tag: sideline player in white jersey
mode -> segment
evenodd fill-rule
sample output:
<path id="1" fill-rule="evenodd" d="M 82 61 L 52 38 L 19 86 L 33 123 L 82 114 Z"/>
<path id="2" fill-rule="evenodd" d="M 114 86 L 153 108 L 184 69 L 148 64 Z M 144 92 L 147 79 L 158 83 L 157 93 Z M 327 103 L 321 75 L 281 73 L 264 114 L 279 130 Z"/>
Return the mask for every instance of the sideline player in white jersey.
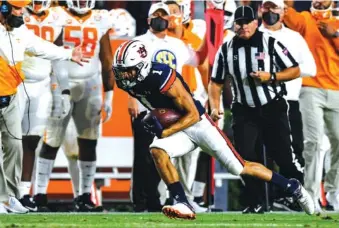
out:
<path id="1" fill-rule="evenodd" d="M 64 62 L 57 63 L 53 65 L 53 73 L 64 79 L 59 81 L 59 85 L 54 94 L 54 104 L 55 108 L 52 113 L 57 110 L 60 102 L 58 98 L 62 96 L 61 91 L 65 88 L 71 88 L 68 92 L 71 96 L 71 110 L 65 118 L 61 119 L 50 118 L 44 135 L 44 142 L 38 158 L 36 177 L 36 187 L 37 193 L 35 200 L 38 206 L 47 206 L 47 198 L 46 191 L 56 154 L 64 139 L 65 132 L 70 118 L 73 117 L 78 134 L 79 158 L 78 163 L 80 175 L 80 181 L 79 196 L 75 201 L 75 207 L 76 211 L 84 211 L 89 212 L 98 210 L 91 200 L 91 188 L 96 170 L 96 146 L 99 133 L 99 126 L 101 119 L 101 109 L 103 108 L 106 113 L 103 123 L 110 118 L 112 111 L 113 87 L 113 73 L 111 68 L 112 56 L 109 37 L 109 31 L 112 27 L 112 23 L 107 10 L 93 10 L 95 4 L 95 0 L 79 0 L 77 1 L 67 0 L 68 9 L 60 8 L 58 13 L 67 17 L 63 32 L 63 46 L 70 47 L 81 45 L 87 56 L 91 58 L 89 64 L 82 68 L 77 67 L 75 64 Z M 102 84 L 105 92 L 104 102 L 102 101 Z"/>
<path id="2" fill-rule="evenodd" d="M 79 168 L 77 163 L 79 155 L 79 147 L 77 141 L 77 132 L 75 123 L 73 118 L 71 118 L 67 127 L 63 143 L 62 148 L 68 160 L 68 170 L 71 176 L 73 189 L 74 198 L 76 199 L 79 194 Z M 110 39 L 116 39 L 122 37 L 134 37 L 136 30 L 135 19 L 130 15 L 128 11 L 119 8 L 117 9 L 112 9 L 109 13 L 114 26 L 110 32 Z"/>
<path id="3" fill-rule="evenodd" d="M 23 144 L 23 168 L 20 186 L 20 203 L 31 211 L 38 211 L 35 205 L 30 198 L 31 180 L 35 158 L 35 152 L 46 125 L 52 106 L 52 98 L 50 86 L 51 61 L 32 56 L 26 53 L 24 61 L 22 65 L 22 69 L 25 75 L 24 83 L 19 88 L 19 100 L 22 120 Z M 28 29 L 34 32 L 35 35 L 53 43 L 57 40 L 62 30 L 62 20 L 56 11 L 48 9 L 52 0 L 40 0 L 38 1 L 33 1 L 26 7 L 24 15 L 24 21 Z"/>

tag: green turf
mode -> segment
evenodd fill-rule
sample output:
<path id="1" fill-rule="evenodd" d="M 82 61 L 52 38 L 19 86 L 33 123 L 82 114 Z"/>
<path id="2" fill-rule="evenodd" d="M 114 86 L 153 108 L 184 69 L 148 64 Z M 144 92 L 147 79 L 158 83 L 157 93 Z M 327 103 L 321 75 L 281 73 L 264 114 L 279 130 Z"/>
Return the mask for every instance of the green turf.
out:
<path id="1" fill-rule="evenodd" d="M 303 213 L 270 213 L 262 215 L 243 215 L 239 213 L 220 213 L 198 214 L 197 219 L 193 221 L 173 220 L 167 218 L 159 213 L 140 214 L 128 213 L 112 213 L 108 214 L 50 214 L 2 215 L 0 217 L 0 227 L 41 227 L 45 228 L 50 227 L 139 227 L 144 227 L 148 228 L 155 227 L 192 227 L 196 228 L 205 227 L 288 227 L 334 227 L 339 228 L 339 214 L 331 214 L 319 216 L 309 216 Z"/>

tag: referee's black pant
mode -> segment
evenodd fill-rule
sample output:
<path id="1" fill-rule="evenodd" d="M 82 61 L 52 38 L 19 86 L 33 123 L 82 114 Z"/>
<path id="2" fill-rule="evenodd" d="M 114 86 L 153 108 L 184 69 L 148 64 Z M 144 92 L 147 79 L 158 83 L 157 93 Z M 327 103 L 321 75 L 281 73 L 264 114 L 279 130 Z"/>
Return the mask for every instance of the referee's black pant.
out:
<path id="1" fill-rule="evenodd" d="M 233 129 L 235 145 L 236 148 L 240 154 L 245 160 L 254 161 L 262 163 L 263 159 L 263 144 L 267 153 L 267 156 L 273 159 L 279 167 L 284 169 L 284 173 L 287 178 L 296 178 L 301 181 L 303 181 L 303 173 L 298 170 L 295 160 L 292 154 L 291 141 L 291 134 L 287 111 L 288 107 L 286 100 L 283 98 L 277 98 L 269 103 L 258 108 L 252 108 L 235 102 L 232 107 L 233 121 Z M 243 177 L 246 185 L 244 195 L 245 205 L 255 205 L 263 202 L 263 182 L 250 177 Z"/>
<path id="2" fill-rule="evenodd" d="M 160 181 L 160 177 L 158 173 L 149 150 L 149 145 L 152 143 L 154 136 L 145 131 L 143 125 L 141 121 L 146 114 L 146 112 L 141 112 L 139 116 L 132 121 L 132 126 L 134 138 L 134 158 L 132 176 L 132 199 L 135 212 L 141 212 L 147 210 L 151 212 L 161 211 L 161 206 L 159 198 L 158 186 Z"/>

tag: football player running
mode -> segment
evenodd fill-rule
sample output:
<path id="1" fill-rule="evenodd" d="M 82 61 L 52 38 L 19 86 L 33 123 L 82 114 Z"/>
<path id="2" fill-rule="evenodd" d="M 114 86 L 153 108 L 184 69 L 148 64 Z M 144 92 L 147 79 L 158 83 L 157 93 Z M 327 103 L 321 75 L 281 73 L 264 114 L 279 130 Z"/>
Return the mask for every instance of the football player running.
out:
<path id="1" fill-rule="evenodd" d="M 112 23 L 107 10 L 93 10 L 95 4 L 95 0 L 76 0 L 78 1 L 67 0 L 68 9 L 60 8 L 58 14 L 66 16 L 66 23 L 63 29 L 63 34 L 62 45 L 66 47 L 72 47 L 81 45 L 87 56 L 91 57 L 90 62 L 81 68 L 72 63 L 60 62 L 53 65 L 53 73 L 59 77 L 58 86 L 54 92 L 54 108 L 48 121 L 44 136 L 44 142 L 37 161 L 36 184 L 37 195 L 35 195 L 35 201 L 38 206 L 47 206 L 47 200 L 46 191 L 55 158 L 58 150 L 62 144 L 67 126 L 71 117 L 73 117 L 78 135 L 79 157 L 78 163 L 80 180 L 79 195 L 75 201 L 75 210 L 85 212 L 99 211 L 91 200 L 91 188 L 96 170 L 96 147 L 99 134 L 99 129 L 102 107 L 106 113 L 103 123 L 111 118 L 112 110 L 113 88 L 113 73 L 111 68 L 112 58 L 109 36 L 109 31 L 112 27 Z M 58 113 L 58 109 L 65 100 L 69 101 L 70 111 L 63 119 L 55 118 L 54 112 Z M 105 94 L 104 101 L 102 101 L 102 86 L 103 84 Z"/>
<path id="2" fill-rule="evenodd" d="M 146 107 L 150 110 L 157 108 L 166 108 L 173 109 L 177 112 L 182 114 L 181 118 L 166 129 L 163 129 L 159 121 L 154 116 L 145 122 L 145 126 L 155 134 L 154 140 L 150 147 L 154 162 L 161 177 L 167 185 L 171 194 L 176 201 L 176 204 L 169 206 L 164 206 L 162 210 L 165 215 L 170 218 L 195 219 L 195 213 L 186 198 L 183 187 L 179 181 L 178 173 L 171 162 L 170 158 L 182 156 L 199 146 L 206 152 L 210 154 L 217 159 L 234 175 L 249 175 L 274 184 L 283 189 L 288 194 L 295 198 L 307 214 L 314 214 L 314 204 L 311 197 L 298 181 L 294 179 L 288 179 L 268 169 L 261 164 L 243 160 L 235 150 L 227 138 L 222 132 L 205 113 L 205 110 L 199 101 L 195 100 L 192 96 L 186 84 L 179 73 L 164 64 L 152 62 L 145 42 L 134 40 L 121 44 L 114 55 L 113 67 L 115 79 L 118 87 L 129 93 L 132 96 L 136 98 Z"/>

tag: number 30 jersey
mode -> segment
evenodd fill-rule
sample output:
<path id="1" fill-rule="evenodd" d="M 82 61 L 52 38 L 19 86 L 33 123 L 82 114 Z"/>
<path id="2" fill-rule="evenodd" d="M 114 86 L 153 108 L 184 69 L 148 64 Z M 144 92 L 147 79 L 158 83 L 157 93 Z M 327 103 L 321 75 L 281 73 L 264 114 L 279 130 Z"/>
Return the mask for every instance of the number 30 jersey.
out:
<path id="1" fill-rule="evenodd" d="M 69 78 L 77 80 L 89 78 L 96 74 L 100 71 L 101 66 L 99 57 L 100 47 L 100 41 L 103 36 L 112 28 L 112 21 L 108 11 L 106 10 L 91 10 L 87 15 L 80 17 L 74 15 L 68 10 L 63 8 L 59 8 L 59 13 L 66 21 L 63 30 L 63 43 L 64 47 L 69 48 L 73 48 L 80 45 L 83 49 L 85 57 L 89 58 L 90 63 L 84 63 L 82 67 L 77 64 L 72 62 L 64 62 L 63 66 L 68 70 Z"/>
<path id="2" fill-rule="evenodd" d="M 142 81 L 135 85 L 132 89 L 126 90 L 130 95 L 138 99 L 148 110 L 152 110 L 156 108 L 164 108 L 173 109 L 180 113 L 181 112 L 177 107 L 172 98 L 169 97 L 164 94 L 166 92 L 170 89 L 176 79 L 180 80 L 187 92 L 191 94 L 189 88 L 179 73 L 165 64 L 160 63 L 152 62 L 152 66 L 149 75 Z M 204 114 L 205 110 L 199 101 L 196 100 L 192 97 L 194 101 L 195 105 L 198 110 L 200 115 Z"/>
<path id="3" fill-rule="evenodd" d="M 35 35 L 40 37 L 45 40 L 53 42 L 58 38 L 61 33 L 64 21 L 55 8 L 50 8 L 44 12 L 46 13 L 41 16 L 37 16 L 32 14 L 27 10 L 25 10 L 23 18 L 27 28 L 32 31 Z M 34 56 L 29 53 L 25 53 L 25 59 L 22 64 L 22 69 L 25 75 L 25 80 L 31 82 L 41 81 L 50 76 L 51 70 L 51 61 L 43 59 Z"/>

